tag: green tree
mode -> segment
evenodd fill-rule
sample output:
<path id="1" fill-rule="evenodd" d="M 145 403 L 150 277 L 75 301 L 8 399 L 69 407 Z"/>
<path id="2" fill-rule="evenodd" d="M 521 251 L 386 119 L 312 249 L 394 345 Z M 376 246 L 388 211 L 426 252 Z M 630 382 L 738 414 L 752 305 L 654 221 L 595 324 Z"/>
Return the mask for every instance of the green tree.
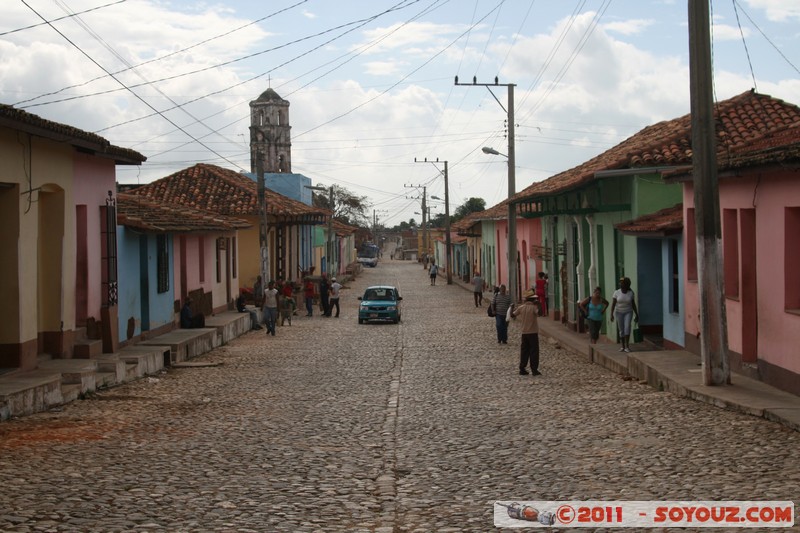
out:
<path id="1" fill-rule="evenodd" d="M 451 221 L 454 222 L 459 220 L 474 212 L 480 212 L 486 210 L 486 201 L 480 198 L 474 197 L 470 198 L 456 209 Z"/>
<path id="2" fill-rule="evenodd" d="M 349 225 L 354 226 L 368 227 L 370 224 L 370 217 L 366 214 L 370 206 L 367 196 L 361 197 L 356 195 L 347 189 L 338 185 L 333 185 L 334 219 Z M 314 191 L 312 195 L 312 206 L 331 210 L 330 201 L 330 188 L 320 184 L 318 186 L 326 189 L 326 192 L 318 191 Z"/>

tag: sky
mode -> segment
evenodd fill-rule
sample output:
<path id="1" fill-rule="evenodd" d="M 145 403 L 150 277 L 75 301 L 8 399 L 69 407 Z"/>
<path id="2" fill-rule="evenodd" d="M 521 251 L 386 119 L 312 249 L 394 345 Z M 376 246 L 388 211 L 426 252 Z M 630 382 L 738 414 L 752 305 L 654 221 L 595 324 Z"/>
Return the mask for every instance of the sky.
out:
<path id="1" fill-rule="evenodd" d="M 118 183 L 145 184 L 200 162 L 249 173 L 249 103 L 270 87 L 290 103 L 292 169 L 324 187 L 337 185 L 367 199 L 369 217 L 388 227 L 420 216 L 423 193 L 433 216 L 445 212 L 444 160 L 448 162 L 449 212 L 472 198 L 482 198 L 490 208 L 509 196 L 507 119 L 510 108 L 508 83 L 514 85 L 515 174 L 514 192 L 573 167 L 610 148 L 649 125 L 689 113 L 688 0 L 220 0 L 3 0 L 0 28 L 0 101 L 40 116 L 101 135 L 117 146 L 134 149 L 149 159 L 139 167 L 117 166 Z M 719 101 L 752 89 L 800 105 L 800 0 L 715 0 L 711 3 L 714 96 Z M 455 85 L 456 75 L 460 83 L 501 84 L 496 87 Z M 484 145 L 495 149 L 500 155 L 483 154 Z"/>

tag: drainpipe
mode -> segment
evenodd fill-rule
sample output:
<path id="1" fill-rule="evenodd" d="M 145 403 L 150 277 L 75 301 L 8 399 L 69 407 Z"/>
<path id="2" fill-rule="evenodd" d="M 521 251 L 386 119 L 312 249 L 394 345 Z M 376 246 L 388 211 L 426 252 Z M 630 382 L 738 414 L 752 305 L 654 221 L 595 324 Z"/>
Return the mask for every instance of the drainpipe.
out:
<path id="1" fill-rule="evenodd" d="M 588 271 L 589 281 L 589 289 L 590 293 L 598 286 L 597 271 L 597 252 L 595 241 L 596 225 L 592 215 L 586 215 L 586 220 L 589 225 L 590 262 L 589 273 Z"/>

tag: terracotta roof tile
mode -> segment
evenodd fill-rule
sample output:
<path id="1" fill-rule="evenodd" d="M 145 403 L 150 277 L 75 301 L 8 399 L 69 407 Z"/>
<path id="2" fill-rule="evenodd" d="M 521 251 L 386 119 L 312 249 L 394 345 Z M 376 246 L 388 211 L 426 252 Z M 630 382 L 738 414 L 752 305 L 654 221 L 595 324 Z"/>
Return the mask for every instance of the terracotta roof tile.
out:
<path id="1" fill-rule="evenodd" d="M 645 234 L 654 235 L 666 235 L 680 233 L 683 227 L 683 209 L 682 204 L 678 204 L 672 207 L 663 209 L 654 213 L 644 215 L 633 220 L 617 224 L 614 226 L 624 233 L 642 236 Z"/>
<path id="2" fill-rule="evenodd" d="M 107 140 L 99 135 L 60 123 L 48 120 L 6 104 L 0 104 L 0 126 L 3 126 L 24 131 L 57 141 L 66 143 L 93 151 L 95 155 L 114 159 L 119 164 L 139 164 L 146 161 L 146 157 L 134 150 L 113 145 Z"/>
<path id="3" fill-rule="evenodd" d="M 237 218 L 214 214 L 180 205 L 159 203 L 141 195 L 135 195 L 124 193 L 117 193 L 117 204 L 118 224 L 143 231 L 159 233 L 166 232 L 182 233 L 189 232 L 208 232 L 215 231 L 222 232 L 251 227 L 251 223 Z"/>
<path id="4" fill-rule="evenodd" d="M 691 164 L 691 114 L 682 117 L 648 126 L 609 150 L 573 168 L 531 185 L 515 195 L 514 200 L 555 194 L 577 187 L 593 180 L 597 171 L 660 166 L 677 166 Z M 786 129 L 796 129 L 800 124 L 800 110 L 797 106 L 769 96 L 749 91 L 716 104 L 718 157 L 722 159 L 748 146 L 757 146 L 759 142 L 771 143 L 767 139 L 774 138 Z"/>
<path id="5" fill-rule="evenodd" d="M 256 182 L 249 178 L 235 171 L 208 164 L 197 164 L 149 184 L 130 190 L 131 194 L 148 197 L 160 203 L 181 205 L 214 213 L 233 216 L 258 216 L 258 194 Z M 306 205 L 266 188 L 267 214 L 306 223 L 321 223 L 328 211 Z"/>

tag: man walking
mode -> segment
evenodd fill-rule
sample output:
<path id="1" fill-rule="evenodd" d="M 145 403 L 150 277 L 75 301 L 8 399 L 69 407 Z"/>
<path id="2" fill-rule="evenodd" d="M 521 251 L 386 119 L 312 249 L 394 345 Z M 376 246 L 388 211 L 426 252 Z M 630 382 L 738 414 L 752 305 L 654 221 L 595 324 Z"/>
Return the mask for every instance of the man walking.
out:
<path id="1" fill-rule="evenodd" d="M 476 271 L 472 281 L 474 298 L 476 307 L 482 307 L 482 293 L 484 289 L 484 282 L 479 272 Z"/>
<path id="2" fill-rule="evenodd" d="M 523 295 L 524 303 L 517 308 L 512 308 L 512 317 L 522 316 L 521 325 L 521 340 L 519 370 L 520 375 L 526 375 L 529 373 L 526 368 L 530 363 L 531 374 L 535 376 L 541 375 L 538 369 L 539 363 L 539 344 L 538 327 L 539 299 L 534 291 L 528 290 Z"/>
<path id="3" fill-rule="evenodd" d="M 327 278 L 327 274 L 323 273 L 320 280 L 319 289 L 320 299 L 322 307 L 323 316 L 327 317 L 331 317 L 331 311 L 329 299 L 329 283 Z"/>
<path id="4" fill-rule="evenodd" d="M 332 277 L 331 280 L 329 308 L 330 309 L 329 314 L 332 313 L 334 306 L 336 310 L 335 317 L 339 318 L 340 312 L 340 290 L 342 289 L 342 285 L 338 282 L 336 277 Z"/>
<path id="5" fill-rule="evenodd" d="M 269 280 L 268 287 L 264 292 L 264 317 L 267 329 L 267 335 L 276 336 L 276 325 L 278 314 L 278 292 L 275 288 L 275 282 Z"/>

